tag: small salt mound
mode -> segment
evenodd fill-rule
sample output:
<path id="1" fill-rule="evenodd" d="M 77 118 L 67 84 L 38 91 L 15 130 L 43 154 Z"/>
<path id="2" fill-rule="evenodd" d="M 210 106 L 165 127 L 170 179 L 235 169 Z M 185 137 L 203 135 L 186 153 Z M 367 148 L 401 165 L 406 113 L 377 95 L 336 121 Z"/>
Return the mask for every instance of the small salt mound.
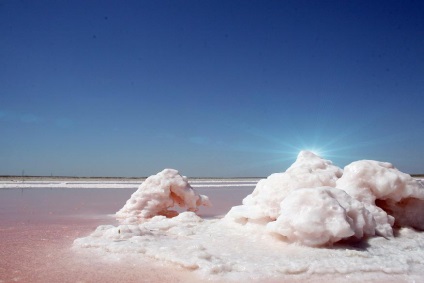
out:
<path id="1" fill-rule="evenodd" d="M 421 215 L 424 215 L 424 185 L 410 176 L 397 170 L 392 164 L 385 162 L 381 162 L 370 160 L 363 160 L 351 163 L 344 168 L 344 174 L 337 182 L 337 187 L 344 190 L 351 196 L 364 203 L 365 207 L 372 212 L 377 223 L 377 233 L 383 236 L 393 236 L 393 232 L 391 226 L 395 223 L 399 226 L 409 226 L 424 230 L 424 220 Z"/>
<path id="2" fill-rule="evenodd" d="M 335 187 L 337 179 L 341 177 L 343 173 L 339 167 L 333 165 L 331 161 L 323 159 L 311 152 L 307 151 L 301 151 L 298 156 L 296 161 L 283 173 L 276 173 L 271 175 L 267 178 L 259 181 L 254 191 L 243 200 L 243 205 L 234 207 L 230 211 L 227 216 L 239 222 L 244 222 L 248 220 L 252 221 L 267 222 L 277 219 L 280 215 L 280 203 L 291 191 L 301 188 L 308 188 L 326 186 Z"/>
<path id="3" fill-rule="evenodd" d="M 130 223 L 145 219 L 148 219 L 158 215 L 171 216 L 175 216 L 179 213 L 168 209 L 177 204 L 181 207 L 186 207 L 188 211 L 197 211 L 199 206 L 210 206 L 211 204 L 207 196 L 199 195 L 188 183 L 187 177 L 181 176 L 177 170 L 171 169 L 165 169 L 157 174 L 149 177 L 140 185 L 137 191 L 133 193 L 131 197 L 121 209 L 116 214 L 117 218 L 125 219 L 125 222 Z"/>
<path id="4" fill-rule="evenodd" d="M 273 232 L 277 233 L 285 237 L 291 242 L 297 242 L 309 246 L 319 246 L 336 242 L 348 238 L 353 238 L 360 239 L 366 236 L 374 235 L 375 231 L 375 222 L 370 212 L 364 208 L 363 204 L 356 200 L 340 189 L 329 187 L 322 187 L 318 188 L 311 188 L 299 189 L 291 192 L 281 203 L 280 216 L 274 221 L 267 224 L 267 230 Z"/>

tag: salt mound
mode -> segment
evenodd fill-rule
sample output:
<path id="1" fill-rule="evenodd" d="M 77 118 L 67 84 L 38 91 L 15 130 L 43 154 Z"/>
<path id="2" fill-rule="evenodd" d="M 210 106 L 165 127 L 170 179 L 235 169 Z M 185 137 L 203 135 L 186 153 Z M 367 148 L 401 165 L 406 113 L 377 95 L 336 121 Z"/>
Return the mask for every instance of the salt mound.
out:
<path id="1" fill-rule="evenodd" d="M 281 203 L 280 215 L 276 221 L 268 223 L 267 230 L 282 235 L 292 242 L 297 242 L 309 246 L 318 246 L 326 244 L 331 244 L 340 240 L 353 237 L 353 238 L 360 239 L 365 236 L 374 235 L 375 231 L 375 222 L 370 212 L 366 210 L 363 204 L 353 198 L 343 191 L 336 188 L 328 187 L 300 189 L 291 192 Z"/>
<path id="2" fill-rule="evenodd" d="M 189 185 L 186 177 L 180 176 L 176 170 L 168 169 L 148 178 L 131 197 L 116 215 L 127 220 L 124 226 L 101 226 L 89 236 L 74 240 L 74 247 L 99 250 L 106 257 L 116 255 L 132 255 L 170 262 L 206 276 L 204 282 L 209 278 L 235 282 L 268 279 L 274 278 L 278 281 L 314 281 L 318 278 L 328 278 L 337 281 L 357 278 L 356 282 L 373 281 L 385 281 L 396 276 L 401 280 L 412 281 L 422 279 L 424 263 L 424 234 L 409 228 L 399 229 L 396 237 L 389 240 L 374 235 L 393 236 L 393 224 L 424 229 L 424 191 L 423 184 L 400 172 L 388 163 L 373 161 L 359 161 L 346 166 L 344 171 L 312 153 L 304 151 L 300 153 L 295 163 L 283 173 L 276 173 L 259 182 L 253 193 L 245 198 L 242 205 L 233 207 L 223 219 L 202 219 L 193 213 L 199 205 L 210 205 L 208 198 L 197 193 Z M 187 207 L 190 212 L 184 212 L 173 218 L 178 213 L 168 210 L 175 204 Z M 347 240 L 336 248 L 318 249 L 310 247 L 329 245 L 342 240 Z M 366 238 L 366 243 L 354 244 L 350 240 L 360 240 Z M 290 245 L 297 242 L 302 245 Z"/>
<path id="3" fill-rule="evenodd" d="M 337 187 L 345 191 L 351 196 L 364 203 L 367 209 L 371 211 L 377 223 L 377 232 L 383 236 L 393 236 L 392 226 L 395 224 L 399 226 L 410 226 L 419 229 L 424 230 L 424 185 L 409 175 L 399 171 L 391 163 L 368 160 L 362 160 L 351 163 L 344 168 L 344 174 L 337 182 Z"/>
<path id="4" fill-rule="evenodd" d="M 298 156 L 296 161 L 283 173 L 274 173 L 267 178 L 259 181 L 254 191 L 243 200 L 243 205 L 234 207 L 230 211 L 226 216 L 242 223 L 247 221 L 256 222 L 267 222 L 275 220 L 280 216 L 281 211 L 280 203 L 294 190 L 302 188 L 309 188 L 327 186 L 334 187 L 337 181 L 342 175 L 342 170 L 338 167 L 333 165 L 331 161 L 323 159 L 311 152 L 307 151 L 301 151 Z"/>
<path id="5" fill-rule="evenodd" d="M 170 216 L 170 217 L 178 215 L 177 211 L 168 210 L 176 204 L 181 207 L 186 207 L 188 211 L 197 211 L 198 207 L 202 205 L 206 206 L 210 206 L 211 204 L 207 196 L 199 195 L 188 183 L 187 177 L 181 176 L 177 170 L 171 169 L 165 169 L 157 174 L 149 177 L 140 185 L 137 191 L 133 193 L 126 203 L 116 214 L 117 217 L 123 219 L 128 223 L 136 222 L 140 220 L 151 218 L 158 215 Z"/>
<path id="6" fill-rule="evenodd" d="M 254 191 L 243 200 L 243 205 L 234 207 L 226 214 L 226 219 L 243 225 L 250 224 L 265 226 L 267 231 L 277 233 L 283 236 L 289 241 L 314 246 L 329 244 L 348 238 L 360 239 L 365 236 L 371 236 L 376 234 L 386 237 L 393 237 L 393 226 L 407 226 L 424 230 L 424 191 L 423 184 L 407 174 L 400 172 L 390 163 L 367 160 L 354 162 L 344 168 L 344 172 L 329 161 L 323 159 L 308 151 L 302 151 L 293 165 L 288 168 L 286 172 L 273 174 L 258 183 Z"/>

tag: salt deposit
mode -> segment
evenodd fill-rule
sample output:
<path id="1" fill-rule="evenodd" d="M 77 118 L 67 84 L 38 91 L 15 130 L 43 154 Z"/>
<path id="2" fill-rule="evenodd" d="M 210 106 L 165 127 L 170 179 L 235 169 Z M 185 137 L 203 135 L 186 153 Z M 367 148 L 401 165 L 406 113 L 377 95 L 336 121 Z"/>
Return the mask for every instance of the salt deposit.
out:
<path id="1" fill-rule="evenodd" d="M 368 235 L 374 235 L 375 231 L 375 221 L 369 211 L 365 209 L 364 205 L 360 202 L 356 200 L 343 191 L 336 188 L 328 187 L 321 187 L 317 188 L 299 189 L 290 193 L 281 203 L 280 216 L 274 221 L 267 224 L 267 230 L 280 234 L 292 242 L 298 242 L 310 246 L 318 246 L 326 244 L 331 244 L 340 240 L 352 237 L 358 239 Z"/>
<path id="2" fill-rule="evenodd" d="M 223 219 L 202 219 L 194 213 L 198 206 L 209 204 L 207 197 L 199 195 L 176 170 L 165 170 L 147 179 L 116 215 L 129 221 L 119 226 L 101 225 L 89 236 L 74 240 L 74 248 L 94 249 L 102 253 L 105 259 L 113 255 L 137 255 L 171 263 L 193 271 L 207 279 L 215 280 L 260 280 L 264 278 L 280 280 L 312 280 L 317 275 L 337 281 L 342 278 L 352 282 L 397 280 L 404 281 L 414 281 L 424 277 L 424 233 L 408 227 L 423 228 L 423 212 L 424 188 L 422 183 L 395 169 L 391 164 L 373 161 L 359 161 L 346 166 L 344 171 L 310 152 L 301 152 L 296 161 L 286 172 L 274 174 L 259 182 L 252 194 L 245 198 L 242 205 L 233 207 Z M 168 211 L 175 204 L 184 205 L 190 211 L 180 213 Z M 394 223 L 397 233 L 392 233 Z"/>
<path id="3" fill-rule="evenodd" d="M 146 179 L 126 203 L 123 208 L 116 213 L 116 216 L 128 222 L 137 222 L 141 220 L 151 218 L 158 215 L 175 216 L 179 213 L 170 209 L 176 204 L 181 207 L 185 207 L 190 211 L 196 211 L 198 207 L 202 205 L 207 206 L 211 205 L 207 196 L 197 194 L 188 183 L 187 177 L 181 176 L 177 170 L 171 169 L 165 169 L 157 174 Z"/>
<path id="4" fill-rule="evenodd" d="M 267 222 L 273 220 L 277 219 L 280 214 L 280 203 L 286 196 L 294 190 L 301 188 L 308 188 L 326 186 L 334 187 L 338 178 L 342 176 L 342 170 L 336 166 L 332 165 L 331 161 L 322 159 L 313 153 L 308 151 L 300 152 L 296 161 L 283 173 L 276 173 L 271 175 L 266 179 L 259 181 L 253 193 L 245 198 L 242 206 L 235 207 L 230 211 L 229 216 L 240 221 L 253 220 L 263 220 Z"/>
<path id="5" fill-rule="evenodd" d="M 369 160 L 363 160 L 354 162 L 345 167 L 343 177 L 337 181 L 337 187 L 344 190 L 353 197 L 363 202 L 368 210 L 372 212 L 377 222 L 377 230 L 381 236 L 393 236 L 393 232 L 391 226 L 395 223 L 399 226 L 409 226 L 424 230 L 424 188 L 423 184 L 409 175 L 399 171 L 391 163 Z"/>
<path id="6" fill-rule="evenodd" d="M 334 165 L 310 152 L 302 151 L 293 165 L 286 172 L 273 174 L 266 179 L 259 182 L 253 193 L 243 200 L 243 205 L 232 208 L 226 217 L 239 224 L 254 223 L 267 226 L 268 231 L 275 232 L 287 238 L 287 240 L 313 246 L 328 244 L 351 237 L 360 238 L 377 234 L 386 237 L 393 237 L 393 227 L 396 217 L 398 226 L 408 226 L 424 230 L 424 219 L 419 215 L 424 215 L 424 187 L 422 183 L 408 175 L 399 171 L 391 163 L 366 160 L 358 161 L 346 166 L 343 171 Z M 331 190 L 330 188 L 316 190 L 322 186 L 335 187 Z M 344 190 L 348 195 L 341 195 L 339 190 Z M 341 230 L 336 231 L 337 227 Z"/>

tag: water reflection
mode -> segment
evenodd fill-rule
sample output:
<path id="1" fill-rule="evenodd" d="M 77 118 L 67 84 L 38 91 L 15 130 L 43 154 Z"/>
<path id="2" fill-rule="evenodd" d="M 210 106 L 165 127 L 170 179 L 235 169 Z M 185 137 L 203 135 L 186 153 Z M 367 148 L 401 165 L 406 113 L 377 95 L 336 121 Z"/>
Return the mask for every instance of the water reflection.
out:
<path id="1" fill-rule="evenodd" d="M 113 214 L 120 209 L 135 190 L 124 188 L 109 189 L 101 188 L 96 189 L 50 188 L 22 188 L 20 189 L 0 189 L 0 226 L 12 226 L 18 224 L 30 223 L 35 224 L 63 223 L 97 219 L 98 221 L 114 224 Z M 247 195 L 251 193 L 254 187 L 251 185 L 236 187 L 226 187 L 224 182 L 221 187 L 201 187 L 195 189 L 200 193 L 209 196 L 214 207 L 201 207 L 198 212 L 199 216 L 206 218 L 217 217 L 224 215 L 232 206 L 241 204 L 241 200 Z"/>

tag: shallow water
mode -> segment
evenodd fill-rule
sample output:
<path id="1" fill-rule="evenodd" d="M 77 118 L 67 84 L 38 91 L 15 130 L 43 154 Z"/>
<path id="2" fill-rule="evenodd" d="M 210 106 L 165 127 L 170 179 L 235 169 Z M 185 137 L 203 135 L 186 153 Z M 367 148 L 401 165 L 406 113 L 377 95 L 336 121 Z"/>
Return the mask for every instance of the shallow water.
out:
<path id="1" fill-rule="evenodd" d="M 190 272 L 176 268 L 170 265 L 150 261 L 145 263 L 144 267 L 131 268 L 131 259 L 116 258 L 111 261 L 93 261 L 93 254 L 77 254 L 70 249 L 74 240 L 87 235 L 94 231 L 98 225 L 107 224 L 116 225 L 116 221 L 111 215 L 121 208 L 135 189 L 107 189 L 31 188 L 29 189 L 0 189 L 0 282 L 118 282 L 179 282 L 196 281 Z M 226 187 L 224 181 L 221 187 L 197 187 L 199 193 L 208 195 L 214 205 L 212 208 L 202 208 L 198 211 L 200 216 L 206 218 L 218 217 L 224 214 L 234 205 L 239 205 L 244 197 L 252 192 L 255 184 L 242 184 L 238 187 Z M 202 185 L 211 184 L 206 182 Z"/>
<path id="2" fill-rule="evenodd" d="M 136 253 L 110 253 L 106 256 L 93 249 L 71 249 L 75 239 L 88 236 L 100 225 L 105 224 L 119 225 L 112 215 L 122 207 L 136 189 L 132 188 L 54 188 L 0 189 L 0 282 L 170 282 L 199 282 L 206 279 L 197 273 L 180 267 L 174 263 L 141 256 Z M 231 277 L 231 273 L 206 278 L 211 282 L 222 280 L 237 282 L 242 278 L 250 282 L 421 282 L 424 275 L 422 271 L 423 261 L 421 255 L 411 261 L 411 256 L 395 255 L 399 247 L 412 251 L 423 248 L 422 236 L 410 231 L 404 231 L 402 237 L 408 241 L 402 242 L 401 238 L 388 241 L 383 238 L 375 238 L 362 244 L 375 248 L 387 244 L 388 252 L 379 256 L 366 253 L 369 247 L 361 248 L 340 245 L 330 249 L 315 249 L 282 243 L 275 245 L 249 237 L 249 230 L 233 237 L 239 239 L 235 242 L 225 238 L 219 229 L 215 238 L 217 253 L 229 260 L 240 261 L 240 266 L 251 266 L 244 273 L 253 273 L 247 277 L 240 272 Z M 206 181 L 192 184 L 200 194 L 208 195 L 214 205 L 212 208 L 202 207 L 198 213 L 202 218 L 219 218 L 235 205 L 240 205 L 243 198 L 252 192 L 255 184 L 244 182 L 218 182 Z M 252 264 L 261 268 L 265 275 L 268 269 L 272 271 L 278 264 L 283 268 L 280 275 L 267 276 L 261 275 L 252 268 Z M 381 259 L 381 266 L 389 265 L 388 269 L 378 271 L 363 265 L 368 260 Z M 357 262 L 346 266 L 335 264 L 338 260 L 357 258 Z M 299 269 L 295 262 L 308 262 Z M 309 266 L 309 271 L 304 273 L 305 266 Z M 239 253 L 233 252 L 241 246 Z M 386 262 L 394 262 L 394 267 L 390 265 Z"/>

